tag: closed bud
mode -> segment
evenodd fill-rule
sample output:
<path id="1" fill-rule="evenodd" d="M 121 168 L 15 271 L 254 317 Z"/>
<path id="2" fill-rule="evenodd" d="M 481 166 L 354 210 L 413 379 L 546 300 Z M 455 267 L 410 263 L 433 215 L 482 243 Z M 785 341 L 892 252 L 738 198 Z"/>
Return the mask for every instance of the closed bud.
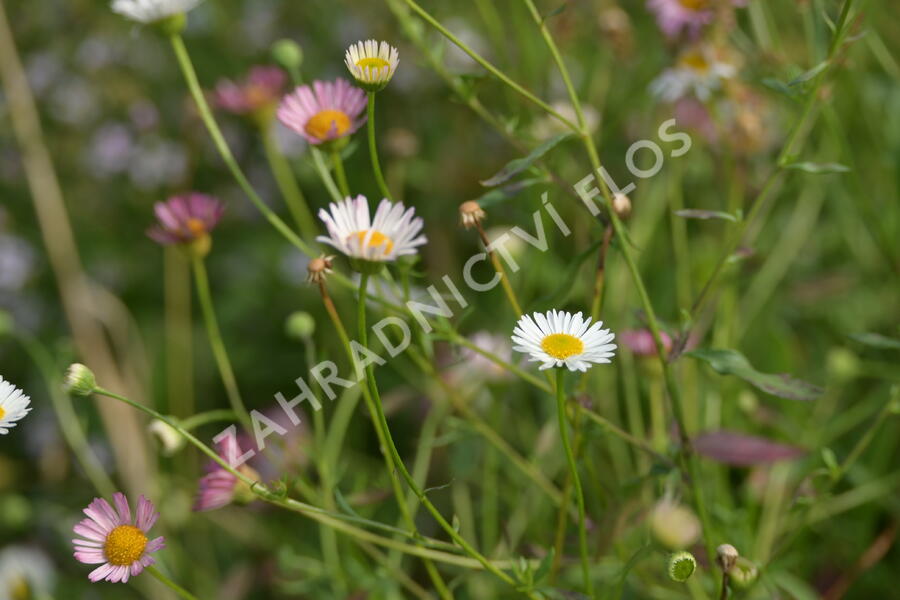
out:
<path id="1" fill-rule="evenodd" d="M 300 68 L 303 58 L 303 53 L 301 47 L 295 41 L 288 39 L 280 39 L 273 44 L 271 48 L 271 53 L 274 60 L 285 69 L 290 72 Z"/>
<path id="2" fill-rule="evenodd" d="M 751 561 L 743 557 L 738 557 L 735 562 L 734 566 L 728 571 L 729 579 L 732 585 L 738 588 L 745 589 L 749 587 L 754 583 L 758 576 L 758 567 Z"/>
<path id="3" fill-rule="evenodd" d="M 624 194 L 618 193 L 613 196 L 613 209 L 620 219 L 626 219 L 630 216 L 632 209 L 631 200 Z"/>
<path id="4" fill-rule="evenodd" d="M 650 516 L 650 528 L 655 539 L 663 546 L 671 550 L 681 550 L 689 547 L 698 540 L 701 534 L 701 526 L 699 520 L 691 510 L 670 500 L 661 500 L 654 508 Z"/>
<path id="5" fill-rule="evenodd" d="M 716 553 L 717 553 L 716 562 L 723 571 L 728 572 L 734 567 L 736 562 L 739 557 L 739 554 L 735 547 L 729 544 L 723 544 L 718 547 Z"/>
<path id="6" fill-rule="evenodd" d="M 148 425 L 148 431 L 157 438 L 162 448 L 163 453 L 168 456 L 172 456 L 185 446 L 185 438 L 175 429 L 167 423 L 159 419 L 155 419 Z"/>
<path id="7" fill-rule="evenodd" d="M 696 570 L 697 564 L 695 557 L 689 552 L 683 551 L 674 554 L 670 556 L 668 564 L 668 572 L 669 576 L 673 581 L 680 582 L 684 582 L 688 580 Z"/>
<path id="8" fill-rule="evenodd" d="M 92 394 L 97 386 L 94 373 L 87 367 L 80 363 L 74 363 L 67 369 L 64 380 L 64 388 L 67 393 L 78 396 L 88 396 Z"/>
<path id="9" fill-rule="evenodd" d="M 315 330 L 315 319 L 308 312 L 298 311 L 291 314 L 288 318 L 285 324 L 285 330 L 287 335 L 292 338 L 301 340 L 311 338 Z"/>

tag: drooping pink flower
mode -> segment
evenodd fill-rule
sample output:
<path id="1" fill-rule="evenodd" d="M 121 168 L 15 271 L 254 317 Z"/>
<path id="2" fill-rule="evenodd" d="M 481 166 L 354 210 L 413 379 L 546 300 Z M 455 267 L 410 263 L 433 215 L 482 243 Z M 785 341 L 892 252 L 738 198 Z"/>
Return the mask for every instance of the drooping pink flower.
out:
<path id="1" fill-rule="evenodd" d="M 216 105 L 229 112 L 240 115 L 250 114 L 277 105 L 287 82 L 287 76 L 280 68 L 272 66 L 256 66 L 251 69 L 247 76 L 243 80 L 235 81 L 224 79 L 220 80 L 215 89 L 214 98 Z"/>
<path id="2" fill-rule="evenodd" d="M 314 81 L 312 86 L 306 85 L 298 87 L 284 98 L 277 112 L 278 118 L 287 126 L 302 136 L 310 143 L 316 145 L 348 136 L 356 131 L 365 123 L 366 117 L 362 114 L 367 102 L 366 94 L 360 89 L 353 86 L 345 79 L 339 78 L 332 82 Z"/>
<path id="3" fill-rule="evenodd" d="M 634 354 L 640 356 L 655 356 L 657 352 L 654 340 L 651 332 L 645 328 L 640 330 L 630 330 L 622 331 L 619 335 L 619 339 L 623 345 L 627 348 Z M 669 335 L 661 330 L 660 334 L 666 353 L 670 352 L 672 347 L 672 341 Z"/>
<path id="4" fill-rule="evenodd" d="M 74 539 L 74 557 L 84 564 L 102 564 L 88 575 L 92 583 L 104 580 L 115 583 L 119 582 L 126 583 L 131 576 L 136 576 L 156 561 L 149 555 L 163 548 L 165 544 L 162 536 L 149 540 L 147 534 L 159 517 L 152 503 L 142 495 L 138 501 L 136 515 L 133 521 L 128 501 L 123 493 L 115 493 L 113 497 L 116 510 L 105 499 L 95 498 L 83 512 L 88 516 L 73 527 L 74 533 L 85 539 Z"/>
<path id="5" fill-rule="evenodd" d="M 224 205 L 214 197 L 198 193 L 190 193 L 173 197 L 165 202 L 155 203 L 154 210 L 159 223 L 147 230 L 147 236 L 163 245 L 180 244 L 188 244 L 204 237 L 217 225 L 224 210 Z"/>
<path id="6" fill-rule="evenodd" d="M 245 494 L 247 486 L 232 473 L 221 466 L 218 462 L 210 461 L 206 468 L 207 473 L 199 480 L 198 489 L 194 504 L 193 510 L 198 512 L 214 510 L 231 504 L 240 493 L 243 499 L 251 497 Z M 227 436 L 219 444 L 219 455 L 228 463 L 234 465 L 242 455 L 244 451 L 235 436 Z M 248 465 L 244 464 L 236 467 L 237 470 L 255 479 L 259 478 L 255 471 Z"/>

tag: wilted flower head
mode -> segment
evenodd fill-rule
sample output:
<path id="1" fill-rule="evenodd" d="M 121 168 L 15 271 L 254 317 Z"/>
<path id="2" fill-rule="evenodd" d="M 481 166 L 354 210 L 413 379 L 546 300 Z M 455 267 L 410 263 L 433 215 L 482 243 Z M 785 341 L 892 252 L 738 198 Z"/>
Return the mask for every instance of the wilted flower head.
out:
<path id="1" fill-rule="evenodd" d="M 734 567 L 739 555 L 737 550 L 732 544 L 722 544 L 716 548 L 716 562 L 723 571 L 729 571 Z"/>
<path id="2" fill-rule="evenodd" d="M 218 223 L 224 210 L 224 205 L 214 197 L 198 193 L 190 193 L 185 195 L 172 197 L 165 202 L 155 203 L 154 210 L 159 223 L 148 230 L 147 235 L 152 239 L 163 245 L 180 244 L 191 244 L 195 242 L 208 243 L 208 235 Z"/>
<path id="3" fill-rule="evenodd" d="M 472 200 L 462 203 L 459 208 L 462 225 L 467 229 L 477 226 L 486 216 L 486 214 L 477 201 Z"/>
<path id="4" fill-rule="evenodd" d="M 169 17 L 187 12 L 199 4 L 203 0 L 114 0 L 111 6 L 113 11 L 135 21 L 146 24 L 157 22 Z"/>
<path id="5" fill-rule="evenodd" d="M 530 360 L 542 363 L 540 370 L 556 367 L 565 367 L 572 371 L 584 372 L 595 364 L 610 363 L 617 345 L 611 343 L 616 336 L 607 329 L 602 329 L 602 320 L 591 324 L 591 317 L 583 318 L 581 311 L 574 314 L 562 311 L 552 310 L 545 313 L 535 313 L 521 316 L 515 328 L 512 340 L 516 345 L 513 349 L 530 355 Z"/>
<path id="6" fill-rule="evenodd" d="M 312 86 L 306 85 L 298 87 L 284 98 L 277 112 L 279 120 L 305 138 L 309 143 L 317 145 L 347 137 L 356 131 L 365 123 L 366 117 L 362 113 L 366 105 L 366 97 L 363 91 L 351 85 L 347 80 L 339 78 L 332 82 L 314 81 Z"/>
<path id="7" fill-rule="evenodd" d="M 223 468 L 218 462 L 210 461 L 207 467 L 207 474 L 200 479 L 199 486 L 193 509 L 195 511 L 207 511 L 221 508 L 235 501 L 249 502 L 254 496 L 247 485 L 231 472 Z M 234 465 L 244 452 L 235 436 L 226 436 L 219 444 L 219 454 L 227 463 Z M 258 479 L 258 474 L 247 463 L 236 467 L 238 471 L 254 479 Z"/>
<path id="8" fill-rule="evenodd" d="M 365 89 L 371 91 L 377 91 L 384 88 L 393 76 L 399 62 L 399 55 L 397 49 L 383 41 L 379 43 L 375 40 L 356 42 L 348 48 L 345 54 L 345 62 L 350 72 L 359 84 Z"/>
<path id="9" fill-rule="evenodd" d="M 708 101 L 714 92 L 720 89 L 724 80 L 734 77 L 737 72 L 737 67 L 726 59 L 723 53 L 708 44 L 698 44 L 689 47 L 682 51 L 677 60 L 676 65 L 667 69 L 650 83 L 650 91 L 665 102 L 674 102 L 683 97 L 692 94 L 701 101 Z"/>
<path id="10" fill-rule="evenodd" d="M 29 396 L 25 395 L 23 391 L 7 381 L 0 375 L 0 435 L 4 435 L 8 433 L 10 429 L 16 426 L 16 422 L 24 418 L 31 409 L 29 406 L 30 402 Z"/>
<path id="11" fill-rule="evenodd" d="M 185 439 L 177 430 L 167 423 L 159 419 L 154 419 L 148 426 L 148 432 L 154 435 L 159 441 L 162 447 L 163 453 L 168 456 L 172 456 L 185 446 L 186 442 Z"/>
<path id="12" fill-rule="evenodd" d="M 317 284 L 323 282 L 327 276 L 333 272 L 332 263 L 334 256 L 323 255 L 316 258 L 311 259 L 307 267 L 308 274 L 307 281 L 310 283 L 315 283 Z"/>
<path id="13" fill-rule="evenodd" d="M 240 115 L 244 115 L 269 110 L 277 106 L 287 81 L 287 75 L 280 68 L 272 66 L 256 66 L 251 69 L 245 79 L 236 82 L 228 79 L 220 80 L 216 87 L 214 98 L 217 105 L 227 111 Z"/>
<path id="14" fill-rule="evenodd" d="M 652 333 L 647 329 L 639 330 L 627 330 L 623 331 L 619 334 L 619 338 L 622 344 L 634 354 L 640 356 L 656 356 L 657 352 L 655 343 Z M 670 336 L 661 330 L 660 335 L 666 353 L 670 352 L 672 347 L 672 340 Z"/>
<path id="15" fill-rule="evenodd" d="M 626 219 L 631 215 L 632 205 L 629 197 L 622 193 L 616 193 L 613 197 L 612 206 L 617 216 L 621 219 Z"/>
<path id="16" fill-rule="evenodd" d="M 89 517 L 74 525 L 74 532 L 83 538 L 73 540 L 76 560 L 86 564 L 103 564 L 90 573 L 89 578 L 93 583 L 103 580 L 115 583 L 128 581 L 131 576 L 136 576 L 156 561 L 149 555 L 165 547 L 164 538 L 160 536 L 152 540 L 148 539 L 147 534 L 159 517 L 152 503 L 142 495 L 139 500 L 134 521 L 126 495 L 116 492 L 113 497 L 116 510 L 105 499 L 95 498 L 83 512 Z"/>
<path id="17" fill-rule="evenodd" d="M 421 218 L 415 216 L 415 210 L 411 207 L 407 209 L 402 203 L 392 203 L 386 199 L 381 200 L 373 218 L 370 218 L 369 206 L 366 197 L 360 195 L 355 198 L 347 198 L 339 203 L 331 203 L 328 211 L 321 209 L 318 214 L 327 229 L 329 236 L 319 236 L 317 240 L 335 247 L 348 257 L 374 263 L 392 262 L 401 256 L 416 254 L 418 246 L 424 245 L 428 240 L 421 233 L 423 222 Z"/>

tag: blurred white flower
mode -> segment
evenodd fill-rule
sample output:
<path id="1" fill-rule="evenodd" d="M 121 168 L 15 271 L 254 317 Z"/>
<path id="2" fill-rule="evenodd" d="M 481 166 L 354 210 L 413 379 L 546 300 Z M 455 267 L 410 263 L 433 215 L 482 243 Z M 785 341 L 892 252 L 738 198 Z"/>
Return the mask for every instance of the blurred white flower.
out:
<path id="1" fill-rule="evenodd" d="M 124 171 L 128 169 L 134 144 L 129 128 L 119 123 L 109 123 L 100 127 L 95 133 L 88 147 L 87 158 L 87 167 L 98 177 L 107 177 Z"/>
<path id="2" fill-rule="evenodd" d="M 142 23 L 153 23 L 174 15 L 186 12 L 198 5 L 203 0 L 113 0 L 111 7 L 114 12 L 132 20 Z"/>
<path id="3" fill-rule="evenodd" d="M 169 186 L 179 181 L 183 177 L 187 167 L 187 155 L 182 145 L 171 141 L 149 136 L 145 136 L 134 150 L 130 161 L 129 172 L 132 182 L 141 189 L 148 190 Z"/>
<path id="4" fill-rule="evenodd" d="M 685 50 L 679 55 L 676 65 L 665 70 L 650 84 L 650 92 L 665 102 L 674 102 L 685 96 L 692 94 L 702 101 L 708 101 L 714 92 L 721 87 L 723 80 L 734 77 L 737 71 L 736 67 L 723 59 L 710 46 L 695 46 Z"/>
<path id="5" fill-rule="evenodd" d="M 28 242 L 18 237 L 0 234 L 0 291 L 10 291 L 14 292 L 22 289 L 34 270 L 35 258 L 35 252 Z"/>
<path id="6" fill-rule="evenodd" d="M 36 598 L 49 597 L 53 590 L 55 582 L 55 575 L 53 566 L 50 560 L 44 552 L 27 546 L 13 546 L 7 547 L 0 552 L 0 600 L 13 600 L 21 598 Z"/>

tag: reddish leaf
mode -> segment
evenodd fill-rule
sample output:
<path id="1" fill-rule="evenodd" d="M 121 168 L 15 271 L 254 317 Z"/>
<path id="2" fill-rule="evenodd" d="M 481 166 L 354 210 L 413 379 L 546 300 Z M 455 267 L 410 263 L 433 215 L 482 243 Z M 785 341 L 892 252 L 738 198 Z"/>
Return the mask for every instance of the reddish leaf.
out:
<path id="1" fill-rule="evenodd" d="M 751 466 L 795 458 L 805 453 L 804 449 L 771 441 L 765 438 L 727 431 L 713 431 L 703 433 L 694 438 L 693 445 L 698 454 L 715 461 L 735 466 Z"/>

